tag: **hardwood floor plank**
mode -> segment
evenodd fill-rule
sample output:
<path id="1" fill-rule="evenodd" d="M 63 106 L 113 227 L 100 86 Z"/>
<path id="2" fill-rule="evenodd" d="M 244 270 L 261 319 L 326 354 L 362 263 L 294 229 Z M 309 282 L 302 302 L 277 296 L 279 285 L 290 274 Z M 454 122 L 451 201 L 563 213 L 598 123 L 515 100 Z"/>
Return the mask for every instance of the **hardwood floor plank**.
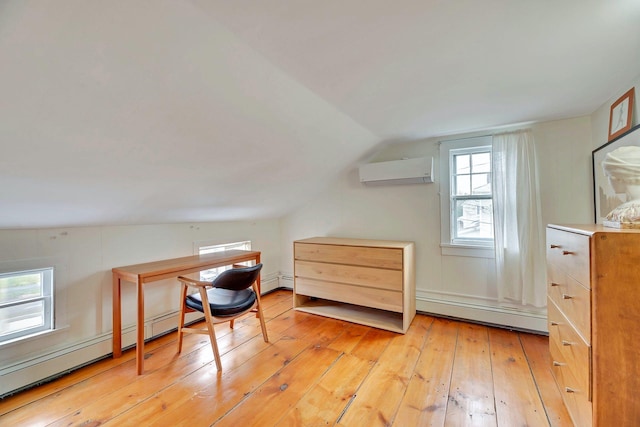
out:
<path id="1" fill-rule="evenodd" d="M 210 359 L 208 364 L 199 369 L 194 371 L 188 376 L 181 378 L 166 386 L 160 390 L 156 389 L 154 394 L 143 402 L 135 406 L 135 410 L 131 410 L 116 419 L 116 424 L 124 420 L 133 425 L 146 425 L 157 419 L 162 419 L 166 413 L 174 409 L 185 402 L 201 390 L 217 380 L 218 375 L 214 362 Z M 221 356 L 223 364 L 223 377 L 228 376 L 229 372 L 239 367 L 249 359 L 261 352 L 273 352 L 272 345 L 264 343 L 260 336 Z M 300 351 L 308 344 L 300 342 L 296 348 L 287 343 L 288 348 Z"/>
<path id="2" fill-rule="evenodd" d="M 355 393 L 373 367 L 374 363 L 348 354 L 343 354 L 312 389 L 293 406 L 276 425 L 281 426 L 315 426 L 334 425 L 342 412 L 346 409 Z"/>
<path id="3" fill-rule="evenodd" d="M 365 326 L 352 323 L 349 323 L 341 335 L 329 344 L 329 348 L 346 353 L 351 353 L 355 347 L 371 328 Z"/>
<path id="4" fill-rule="evenodd" d="M 518 334 L 526 355 L 528 364 L 532 372 L 545 409 L 550 426 L 555 427 L 569 427 L 574 426 L 572 422 L 565 406 L 564 405 L 560 391 L 557 387 L 550 368 L 549 341 L 548 337 L 538 335 L 522 333 Z"/>
<path id="5" fill-rule="evenodd" d="M 521 344 L 517 334 L 501 329 L 492 328 L 488 330 L 490 343 L 497 418 L 499 426 L 542 426 L 549 424 L 534 380 Z"/>
<path id="6" fill-rule="evenodd" d="M 274 318 L 291 309 L 293 304 L 290 292 L 280 291 L 275 292 L 262 299 L 263 307 L 263 313 L 266 320 Z"/>
<path id="7" fill-rule="evenodd" d="M 294 322 L 293 326 L 287 330 L 287 336 L 291 338 L 297 338 L 299 339 L 309 335 L 315 328 L 322 324 L 322 323 L 326 318 L 319 316 L 310 315 L 310 314 L 292 310 L 287 312 L 287 316 L 291 316 L 291 318 Z"/>
<path id="8" fill-rule="evenodd" d="M 238 347 L 226 354 L 222 355 L 223 370 L 222 377 L 224 381 L 231 381 L 226 379 L 228 376 L 239 375 L 232 373 L 234 369 L 239 369 L 245 362 L 256 363 L 252 358 L 256 357 L 264 361 L 265 356 L 271 363 L 270 357 L 285 357 L 281 363 L 285 364 L 305 347 L 309 344 L 289 337 L 290 329 L 299 329 L 300 325 L 306 323 L 302 320 L 297 320 L 289 313 L 267 322 L 267 326 L 271 343 L 277 342 L 276 349 L 270 348 L 270 344 L 265 344 L 257 326 L 256 336 L 250 341 Z M 217 374 L 211 353 L 207 365 L 203 366 L 197 377 L 190 376 L 182 379 L 157 393 L 151 398 L 137 406 L 135 414 L 127 415 L 126 420 L 140 422 L 136 425 L 149 424 L 158 420 L 162 423 L 166 414 L 184 403 L 209 385 L 210 378 L 202 384 L 199 378 L 209 378 L 215 374 L 217 379 Z M 274 363 L 274 369 L 278 368 L 280 364 Z M 257 353 L 268 352 L 258 357 Z M 195 377 L 199 381 L 192 381 Z M 247 376 L 250 371 L 246 371 Z"/>
<path id="9" fill-rule="evenodd" d="M 213 362 L 206 368 L 195 372 L 159 393 L 162 397 L 153 403 L 159 411 L 149 417 L 141 417 L 135 416 L 135 420 L 146 426 L 181 426 L 208 426 L 223 416 L 257 388 L 291 362 L 301 352 L 309 346 L 307 342 L 296 339 L 283 338 L 234 369 L 226 370 L 220 374 L 216 372 Z M 129 424 L 134 417 L 127 414 L 123 414 L 106 424 L 116 426 Z M 134 414 L 138 412 L 136 407 Z"/>
<path id="10" fill-rule="evenodd" d="M 218 427 L 228 426 L 232 427 L 253 425 L 258 426 L 270 426 L 275 424 L 287 410 L 297 403 L 305 394 L 340 357 L 341 353 L 331 349 L 312 345 L 307 348 L 279 372 L 259 387 L 245 399 L 236 406 L 214 425 Z"/>
<path id="11" fill-rule="evenodd" d="M 365 360 L 376 362 L 380 356 L 387 347 L 391 341 L 397 334 L 384 330 L 369 328 L 365 335 L 361 337 L 358 342 L 353 348 L 350 354 Z"/>
<path id="12" fill-rule="evenodd" d="M 199 387 L 191 387 L 186 394 L 182 384 L 177 385 L 175 389 L 180 394 L 176 395 L 171 391 L 163 392 L 161 398 L 155 395 L 152 402 L 146 403 L 142 406 L 150 405 L 159 409 L 167 408 L 170 403 L 173 409 L 161 417 L 143 418 L 139 421 L 152 426 L 153 421 L 160 425 L 169 422 L 173 425 L 209 425 L 238 403 L 269 377 L 275 374 L 279 368 L 290 363 L 302 349 L 300 346 L 308 347 L 311 343 L 291 336 L 311 336 L 319 342 L 329 340 L 330 330 L 335 329 L 334 338 L 344 327 L 342 322 L 306 314 L 302 316 L 281 316 L 291 326 L 280 333 L 282 337 L 276 342 L 283 347 L 272 356 L 279 357 L 287 353 L 292 342 L 297 342 L 298 346 L 295 353 L 291 353 L 287 359 L 274 363 L 268 359 L 264 361 L 264 356 L 258 356 L 237 367 L 237 372 L 223 367 L 223 373 L 221 377 L 216 377 L 212 384 L 200 384 L 199 378 L 196 383 Z M 214 412 L 209 408 L 201 408 L 202 398 L 198 399 L 192 396 L 207 396 L 207 399 L 214 399 L 217 403 Z M 252 370 L 247 370 L 247 366 L 255 366 L 256 360 L 262 360 L 265 365 L 259 367 L 266 373 L 252 377 Z M 166 398 L 168 394 L 173 395 L 175 400 L 185 395 L 190 398 L 179 405 L 175 405 L 170 398 Z M 275 319 L 267 323 L 270 335 L 274 337 L 277 323 Z M 237 386 L 246 389 L 242 394 L 238 394 Z M 215 372 L 215 366 L 211 364 L 207 367 L 211 372 Z M 225 390 L 228 383 L 234 390 Z M 186 379 L 190 384 L 194 383 L 193 379 Z M 220 402 L 220 395 L 225 397 L 224 401 Z M 307 329 L 300 326 L 306 325 Z"/>
<path id="13" fill-rule="evenodd" d="M 446 415 L 446 426 L 497 426 L 496 417 L 489 344 L 487 327 L 478 325 L 461 323 L 459 328 Z"/>
<path id="14" fill-rule="evenodd" d="M 91 421 L 105 422 L 117 414 L 144 401 L 159 388 L 209 364 L 214 356 L 207 340 L 204 344 L 201 337 L 195 336 L 189 336 L 184 343 L 184 351 L 180 356 L 176 352 L 175 341 L 153 353 L 153 357 L 148 359 L 155 363 L 147 363 L 147 373 L 142 376 L 134 375 L 135 360 L 131 361 L 127 367 L 124 380 L 114 384 L 111 375 L 107 378 L 97 378 L 97 382 L 91 384 L 89 390 L 92 395 L 92 402 L 50 425 L 81 425 Z M 232 337 L 228 335 L 220 339 L 223 354 L 228 352 L 229 343 Z M 267 346 L 264 341 L 255 339 L 260 345 Z M 258 335 L 259 326 L 251 335 Z M 252 328 L 239 328 L 239 331 L 246 331 Z"/>
<path id="15" fill-rule="evenodd" d="M 327 318 L 323 318 L 323 321 L 314 328 L 310 330 L 308 334 L 303 335 L 301 338 L 305 339 L 314 345 L 325 347 L 331 344 L 336 338 L 342 334 L 349 323 L 339 320 Z"/>
<path id="16" fill-rule="evenodd" d="M 411 426 L 444 426 L 458 331 L 459 322 L 443 319 L 435 319 L 429 331 L 425 345 L 393 424 L 398 427 Z"/>
<path id="17" fill-rule="evenodd" d="M 357 394 L 337 425 L 346 426 L 362 425 L 371 426 L 380 425 L 387 426 L 391 424 L 412 375 L 426 339 L 428 329 L 434 319 L 427 316 L 419 315 L 414 318 L 411 328 L 403 335 L 395 334 L 391 341 L 380 357 L 376 365 L 361 387 L 357 390 Z"/>
<path id="18" fill-rule="evenodd" d="M 176 356 L 176 361 L 167 363 L 165 369 L 159 369 L 143 376 L 140 380 L 134 381 L 108 395 L 93 399 L 91 403 L 69 415 L 49 425 L 54 427 L 85 425 L 98 422 L 102 424 L 119 414 L 137 406 L 144 402 L 156 394 L 158 390 L 178 381 L 194 372 L 199 370 L 203 376 L 216 374 L 216 369 L 212 361 L 213 356 L 210 350 L 202 353 L 192 352 L 182 357 Z M 252 341 L 252 355 L 261 350 L 265 349 L 270 345 L 263 341 L 261 337 L 256 336 Z M 241 352 L 237 349 L 245 349 L 247 345 L 241 345 L 232 350 L 236 354 Z M 231 352 L 225 352 L 225 356 Z"/>

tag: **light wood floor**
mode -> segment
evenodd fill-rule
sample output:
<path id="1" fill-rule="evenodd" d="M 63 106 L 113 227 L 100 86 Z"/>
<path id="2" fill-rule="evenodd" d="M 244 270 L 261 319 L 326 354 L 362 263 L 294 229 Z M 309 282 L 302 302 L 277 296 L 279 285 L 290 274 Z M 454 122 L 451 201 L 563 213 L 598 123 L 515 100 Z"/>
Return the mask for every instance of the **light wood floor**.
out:
<path id="1" fill-rule="evenodd" d="M 291 291 L 278 291 L 265 297 L 263 303 L 271 343 L 263 343 L 257 319 L 252 314 L 237 322 L 233 332 L 224 324 L 217 328 L 223 366 L 222 374 L 217 373 L 208 339 L 204 336 L 186 335 L 183 352 L 177 356 L 175 332 L 148 343 L 144 376 L 135 375 L 135 352 L 129 349 L 120 359 L 106 359 L 76 371 L 57 380 L 0 401 L 0 425 L 5 426 L 154 426 L 251 426 L 322 426 L 329 425 L 352 426 L 571 426 L 570 421 L 549 369 L 548 338 L 422 315 L 416 316 L 406 336 L 349 323 L 293 311 L 291 307 Z"/>

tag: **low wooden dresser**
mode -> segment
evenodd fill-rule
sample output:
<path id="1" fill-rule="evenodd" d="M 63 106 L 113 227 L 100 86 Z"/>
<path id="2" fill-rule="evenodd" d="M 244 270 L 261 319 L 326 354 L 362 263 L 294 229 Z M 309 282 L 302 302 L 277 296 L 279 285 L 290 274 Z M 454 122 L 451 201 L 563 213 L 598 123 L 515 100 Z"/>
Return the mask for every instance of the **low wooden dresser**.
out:
<path id="1" fill-rule="evenodd" d="M 294 309 L 353 322 L 401 333 L 405 333 L 416 314 L 415 301 L 415 287 L 414 242 L 319 237 L 294 241 Z"/>
<path id="2" fill-rule="evenodd" d="M 550 349 L 552 370 L 567 408 L 575 425 L 581 427 L 640 426 L 640 230 L 606 228 L 599 225 L 569 226 L 549 225 L 547 229 L 548 319 Z"/>

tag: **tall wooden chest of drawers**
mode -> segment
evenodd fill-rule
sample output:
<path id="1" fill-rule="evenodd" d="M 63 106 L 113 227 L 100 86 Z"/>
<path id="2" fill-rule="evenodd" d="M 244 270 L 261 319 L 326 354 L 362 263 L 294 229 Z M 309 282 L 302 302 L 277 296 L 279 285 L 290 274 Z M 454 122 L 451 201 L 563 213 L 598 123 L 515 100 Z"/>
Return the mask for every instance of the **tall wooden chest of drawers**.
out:
<path id="1" fill-rule="evenodd" d="M 549 225 L 547 229 L 548 313 L 549 338 L 552 370 L 567 408 L 575 425 L 581 427 L 640 426 L 640 230 L 630 230 L 607 228 L 598 225 L 570 226 Z"/>
<path id="2" fill-rule="evenodd" d="M 401 333 L 405 333 L 416 314 L 415 301 L 415 287 L 414 242 L 409 242 L 357 239 L 317 237 L 294 241 L 294 309 L 340 319 Z"/>

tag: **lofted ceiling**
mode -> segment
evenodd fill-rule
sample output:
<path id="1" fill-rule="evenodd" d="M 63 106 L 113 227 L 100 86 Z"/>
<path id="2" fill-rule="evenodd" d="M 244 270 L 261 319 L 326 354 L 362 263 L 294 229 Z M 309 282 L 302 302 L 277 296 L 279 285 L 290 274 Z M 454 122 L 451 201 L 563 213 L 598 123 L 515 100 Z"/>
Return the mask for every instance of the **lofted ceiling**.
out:
<path id="1" fill-rule="evenodd" d="M 60 226 L 259 219 L 280 217 L 311 198 L 343 170 L 354 165 L 381 144 L 440 136 L 527 122 L 567 118 L 590 114 L 640 74 L 640 0 L 575 0 L 518 2 L 511 0 L 327 0 L 181 0 L 56 1 L 3 0 L 0 11 L 0 228 L 51 227 Z"/>

